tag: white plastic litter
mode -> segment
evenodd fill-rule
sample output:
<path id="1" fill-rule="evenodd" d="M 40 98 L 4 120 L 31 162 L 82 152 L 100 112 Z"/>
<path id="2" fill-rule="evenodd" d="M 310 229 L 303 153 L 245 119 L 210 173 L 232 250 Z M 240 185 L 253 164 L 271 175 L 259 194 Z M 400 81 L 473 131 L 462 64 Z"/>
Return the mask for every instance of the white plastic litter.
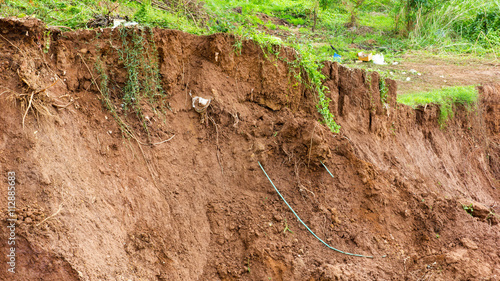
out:
<path id="1" fill-rule="evenodd" d="M 195 104 L 197 101 L 199 106 L 204 107 L 210 102 L 210 99 L 206 99 L 201 97 L 194 97 L 193 100 L 193 107 L 196 107 Z"/>
<path id="2" fill-rule="evenodd" d="M 192 96 L 192 106 L 196 111 L 200 113 L 205 111 L 208 106 L 210 105 L 211 99 L 206 99 L 198 96 L 194 96 L 193 98 Z"/>
<path id="3" fill-rule="evenodd" d="M 139 24 L 136 22 L 128 22 L 124 19 L 113 19 L 113 29 L 121 25 L 125 26 L 123 27 L 133 26 Z"/>
<path id="4" fill-rule="evenodd" d="M 372 58 L 373 63 L 379 65 L 384 65 L 388 63 L 385 63 L 383 54 L 375 54 Z"/>

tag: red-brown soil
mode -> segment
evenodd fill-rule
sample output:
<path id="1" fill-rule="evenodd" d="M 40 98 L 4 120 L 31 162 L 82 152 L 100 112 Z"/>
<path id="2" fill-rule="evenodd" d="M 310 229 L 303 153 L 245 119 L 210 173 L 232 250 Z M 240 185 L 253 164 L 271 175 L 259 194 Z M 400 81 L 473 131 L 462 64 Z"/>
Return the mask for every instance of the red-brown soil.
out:
<path id="1" fill-rule="evenodd" d="M 455 117 L 443 130 L 438 123 L 439 108 L 432 106 L 413 109 L 396 103 L 396 83 L 389 80 L 388 106 L 381 103 L 377 75 L 327 62 L 323 70 L 332 101 L 329 107 L 342 127 L 340 135 L 329 132 L 316 111 L 316 95 L 297 82 L 284 61 L 266 54 L 252 42 L 244 42 L 240 53 L 233 50 L 234 38 L 227 35 L 196 36 L 173 30 L 153 30 L 160 61 L 160 75 L 171 111 L 162 112 L 145 103 L 143 110 L 152 137 L 148 138 L 136 116 L 116 111 L 135 130 L 137 139 L 123 137 L 111 113 L 101 105 L 101 94 L 92 79 L 99 79 L 94 66 L 98 57 L 108 66 L 113 100 L 117 105 L 128 74 L 116 53 L 119 37 L 118 30 L 88 30 L 62 33 L 52 29 L 50 43 L 40 21 L 1 19 L 0 24 L 0 166 L 2 176 L 0 251 L 0 280 L 500 280 L 500 228 L 498 215 L 500 196 L 500 85 L 489 84 L 479 87 L 481 98 L 476 111 L 455 108 Z M 16 172 L 17 236 L 16 274 L 7 272 L 7 171 Z M 326 248 L 301 225 L 274 190 L 259 167 L 258 160 L 299 216 L 316 234 L 332 246 L 348 252 L 375 256 L 371 259 L 344 255 Z M 203 123 L 191 105 L 191 94 L 213 99 Z M 294 50 L 281 50 L 281 58 L 294 58 Z M 154 145 L 139 145 L 159 142 L 174 136 L 170 141 Z M 32 96 L 32 107 L 22 121 Z M 325 162 L 334 178 L 320 165 Z M 473 204 L 472 215 L 463 209 Z"/>

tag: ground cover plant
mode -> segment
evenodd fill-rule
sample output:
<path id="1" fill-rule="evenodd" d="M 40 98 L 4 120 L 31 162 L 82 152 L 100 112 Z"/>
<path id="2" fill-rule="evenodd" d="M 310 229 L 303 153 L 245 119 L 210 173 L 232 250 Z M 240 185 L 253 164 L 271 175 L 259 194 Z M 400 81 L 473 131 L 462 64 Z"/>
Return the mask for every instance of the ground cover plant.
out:
<path id="1" fill-rule="evenodd" d="M 477 101 L 478 95 L 477 90 L 475 86 L 458 86 L 456 87 L 451 87 L 425 92 L 410 93 L 408 94 L 398 96 L 398 102 L 412 107 L 423 106 L 430 104 L 436 104 L 440 106 L 440 118 L 439 120 L 442 127 L 444 126 L 449 119 L 453 117 L 453 107 L 457 104 L 464 105 L 467 109 L 471 110 Z"/>

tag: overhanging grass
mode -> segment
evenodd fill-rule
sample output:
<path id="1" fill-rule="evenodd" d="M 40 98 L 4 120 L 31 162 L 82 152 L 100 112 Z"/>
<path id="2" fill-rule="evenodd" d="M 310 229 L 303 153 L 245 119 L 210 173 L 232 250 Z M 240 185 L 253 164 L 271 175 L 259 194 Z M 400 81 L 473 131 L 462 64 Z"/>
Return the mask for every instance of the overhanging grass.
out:
<path id="1" fill-rule="evenodd" d="M 429 104 L 436 104 L 440 106 L 440 117 L 439 121 L 442 126 L 450 119 L 453 118 L 453 105 L 457 104 L 461 104 L 470 109 L 476 104 L 478 96 L 476 86 L 472 85 L 470 86 L 461 86 L 444 88 L 427 92 L 421 92 L 399 95 L 397 100 L 398 102 L 412 107 L 423 106 Z"/>

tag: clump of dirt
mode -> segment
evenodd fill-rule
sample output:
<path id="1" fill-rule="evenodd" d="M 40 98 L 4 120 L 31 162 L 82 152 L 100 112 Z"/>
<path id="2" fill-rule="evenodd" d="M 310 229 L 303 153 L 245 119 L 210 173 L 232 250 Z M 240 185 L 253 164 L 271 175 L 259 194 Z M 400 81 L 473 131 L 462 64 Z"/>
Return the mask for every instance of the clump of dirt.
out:
<path id="1" fill-rule="evenodd" d="M 481 99 L 475 112 L 457 107 L 455 118 L 444 131 L 438 124 L 439 108 L 435 106 L 413 109 L 396 103 L 397 84 L 386 79 L 387 97 L 381 99 L 378 73 L 369 73 L 328 62 L 323 67 L 324 85 L 329 87 L 330 109 L 343 129 L 335 136 L 321 122 L 315 107 L 316 95 L 296 80 L 286 61 L 294 59 L 294 50 L 282 49 L 278 60 L 251 41 L 244 41 L 241 50 L 233 50 L 235 39 L 228 35 L 196 36 L 173 30 L 152 30 L 151 48 L 144 55 L 157 58 L 163 96 L 155 101 L 141 100 L 139 114 L 121 107 L 130 75 L 119 53 L 124 50 L 121 31 L 108 29 L 45 34 L 44 24 L 35 20 L 0 19 L 0 59 L 0 171 L 16 173 L 17 240 L 16 273 L 10 277 L 20 280 L 359 280 L 498 280 L 500 266 L 498 209 L 499 193 L 499 85 L 480 86 Z M 348 256 L 328 249 L 304 228 L 276 193 L 257 163 L 259 162 L 299 217 L 325 242 L 347 252 L 373 256 L 373 259 Z M 194 95 L 211 101 L 203 117 L 191 107 Z M 37 108 L 27 110 L 25 96 L 44 104 L 47 114 L 36 116 Z M 0 248 L 7 249 L 8 232 L 0 232 Z M 1 271 L 7 271 L 6 255 L 0 256 Z M 0 216 L 3 225 L 11 215 L 3 210 Z M 108 87 L 109 103 L 104 99 L 103 86 Z M 6 196 L 0 196 L 0 206 L 7 206 Z M 160 101 L 169 105 L 165 111 L 158 105 Z M 135 135 L 122 134 L 124 126 Z"/>

